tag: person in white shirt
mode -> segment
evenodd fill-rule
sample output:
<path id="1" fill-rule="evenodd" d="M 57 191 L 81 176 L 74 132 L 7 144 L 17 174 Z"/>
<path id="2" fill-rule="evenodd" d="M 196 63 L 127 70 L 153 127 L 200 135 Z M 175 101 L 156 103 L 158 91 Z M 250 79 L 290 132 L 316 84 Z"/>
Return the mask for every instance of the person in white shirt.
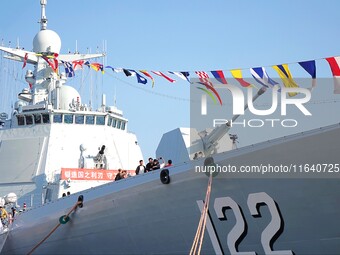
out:
<path id="1" fill-rule="evenodd" d="M 140 159 L 139 164 L 136 169 L 135 171 L 136 175 L 141 174 L 145 172 L 145 168 L 143 160 L 141 160 Z"/>

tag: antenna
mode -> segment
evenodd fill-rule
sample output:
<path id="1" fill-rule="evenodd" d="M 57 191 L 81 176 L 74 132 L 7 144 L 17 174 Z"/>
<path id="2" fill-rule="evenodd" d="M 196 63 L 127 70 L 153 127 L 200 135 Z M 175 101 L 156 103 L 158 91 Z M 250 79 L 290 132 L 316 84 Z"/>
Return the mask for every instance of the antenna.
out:
<path id="1" fill-rule="evenodd" d="M 116 108 L 116 86 L 115 84 L 114 91 L 114 105 Z"/>
<path id="2" fill-rule="evenodd" d="M 103 40 L 102 43 L 102 52 L 105 52 L 105 40 Z M 103 64 L 105 67 L 106 64 L 106 60 L 105 62 L 106 57 L 104 57 L 103 60 Z"/>
<path id="3" fill-rule="evenodd" d="M 107 40 L 105 40 L 105 47 L 104 52 L 105 56 L 104 60 L 105 62 L 105 66 L 107 63 L 107 53 L 106 55 L 107 51 Z"/>
<path id="4" fill-rule="evenodd" d="M 47 21 L 45 9 L 47 2 L 47 0 L 40 0 L 41 8 L 41 19 L 39 23 L 41 24 L 41 30 L 46 30 L 47 26 Z"/>

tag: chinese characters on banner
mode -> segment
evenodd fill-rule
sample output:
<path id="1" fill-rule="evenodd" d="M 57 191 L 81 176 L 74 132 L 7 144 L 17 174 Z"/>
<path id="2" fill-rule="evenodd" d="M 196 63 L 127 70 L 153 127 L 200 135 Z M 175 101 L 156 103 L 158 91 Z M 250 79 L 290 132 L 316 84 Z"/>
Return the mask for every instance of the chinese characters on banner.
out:
<path id="1" fill-rule="evenodd" d="M 91 180 L 106 181 L 112 181 L 116 178 L 115 177 L 118 172 L 118 170 L 113 170 L 93 169 L 88 169 L 68 168 L 62 168 L 61 171 L 61 180 L 66 180 L 70 178 L 70 179 L 75 180 L 88 180 L 93 181 Z M 127 170 L 127 174 L 133 175 L 135 174 L 135 170 Z"/>

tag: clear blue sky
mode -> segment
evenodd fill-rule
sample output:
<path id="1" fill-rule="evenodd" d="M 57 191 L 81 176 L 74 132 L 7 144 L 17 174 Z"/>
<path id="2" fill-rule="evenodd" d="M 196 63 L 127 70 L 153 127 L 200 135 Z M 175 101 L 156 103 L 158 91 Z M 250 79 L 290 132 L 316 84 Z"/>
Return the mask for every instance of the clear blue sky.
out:
<path id="1" fill-rule="evenodd" d="M 339 18 L 340 2 L 336 0 L 329 1 L 303 0 L 278 1 L 256 0 L 241 1 L 214 0 L 210 1 L 196 0 L 172 0 L 120 1 L 48 0 L 47 8 L 48 28 L 57 32 L 62 40 L 62 53 L 75 50 L 75 42 L 78 41 L 78 51 L 85 52 L 90 48 L 92 53 L 102 48 L 103 40 L 107 40 L 107 53 L 106 64 L 122 68 L 168 71 L 224 70 L 281 64 L 340 55 L 340 47 Z M 93 73 L 94 89 L 99 93 L 94 97 L 94 103 L 99 105 L 102 91 L 106 92 L 108 104 L 113 104 L 115 93 L 117 98 L 117 105 L 129 120 L 129 130 L 137 134 L 145 158 L 153 156 L 162 134 L 178 127 L 190 127 L 190 95 L 189 84 L 179 79 L 174 85 L 159 77 L 155 77 L 156 83 L 153 89 L 150 82 L 146 85 L 138 84 L 134 78 L 127 78 L 122 74 L 114 74 L 108 69 L 105 75 Z M 10 40 L 12 47 L 16 45 L 17 37 L 21 46 L 31 50 L 33 37 L 39 31 L 40 5 L 38 0 L 1 1 L 0 38 L 6 46 Z M 315 92 L 315 100 L 339 100 L 340 96 L 333 96 L 331 88 L 325 92 L 319 87 Z M 324 104 L 329 111 L 328 124 L 340 121 L 338 112 L 333 110 L 340 107 L 338 103 Z M 321 60 L 317 64 L 317 73 L 319 77 L 332 78 L 331 73 L 326 62 Z M 264 135 L 264 131 L 256 130 L 254 134 L 240 140 L 240 146 L 255 142 Z M 11 96 L 6 99 L 11 104 L 14 100 L 14 95 L 25 86 L 23 75 L 18 77 L 15 87 L 18 91 L 11 91 Z M 301 68 L 291 67 L 293 76 L 308 77 Z M 85 84 L 81 88 L 84 103 L 88 99 L 89 86 Z M 69 80 L 69 84 L 79 89 L 80 85 L 79 79 Z M 272 135 L 267 137 L 279 136 L 280 132 L 271 131 Z M 275 71 L 269 70 L 269 75 L 277 77 Z M 313 127 L 308 124 L 299 128 L 306 129 Z M 230 73 L 226 73 L 227 78 L 231 79 Z M 319 109 L 319 104 L 311 107 Z M 243 74 L 249 77 L 248 71 Z M 313 116 L 316 123 L 317 116 Z"/>

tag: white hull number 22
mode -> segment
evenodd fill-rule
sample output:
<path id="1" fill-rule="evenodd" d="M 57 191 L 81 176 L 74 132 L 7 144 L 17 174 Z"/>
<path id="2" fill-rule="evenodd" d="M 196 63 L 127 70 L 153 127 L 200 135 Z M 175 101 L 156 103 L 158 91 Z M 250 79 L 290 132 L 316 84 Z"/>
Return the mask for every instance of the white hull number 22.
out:
<path id="1" fill-rule="evenodd" d="M 261 235 L 261 244 L 266 255 L 294 255 L 293 251 L 289 250 L 280 250 L 274 251 L 272 248 L 275 241 L 282 232 L 283 222 L 277 205 L 273 199 L 265 192 L 258 193 L 253 193 L 248 195 L 247 203 L 249 211 L 253 217 L 262 217 L 258 209 L 262 206 L 267 206 L 272 217 L 271 221 L 263 231 Z M 222 221 L 227 219 L 225 214 L 227 210 L 231 210 L 234 214 L 236 219 L 236 223 L 227 236 L 227 245 L 231 255 L 256 255 L 256 251 L 246 251 L 242 252 L 238 251 L 238 246 L 245 236 L 247 231 L 247 225 L 241 208 L 231 197 L 220 197 L 215 199 L 214 204 L 214 209 L 218 219 Z M 212 223 L 208 217 L 206 226 L 216 254 L 224 254 L 221 248 Z M 196 201 L 200 209 L 202 212 L 203 204 L 203 200 Z"/>

